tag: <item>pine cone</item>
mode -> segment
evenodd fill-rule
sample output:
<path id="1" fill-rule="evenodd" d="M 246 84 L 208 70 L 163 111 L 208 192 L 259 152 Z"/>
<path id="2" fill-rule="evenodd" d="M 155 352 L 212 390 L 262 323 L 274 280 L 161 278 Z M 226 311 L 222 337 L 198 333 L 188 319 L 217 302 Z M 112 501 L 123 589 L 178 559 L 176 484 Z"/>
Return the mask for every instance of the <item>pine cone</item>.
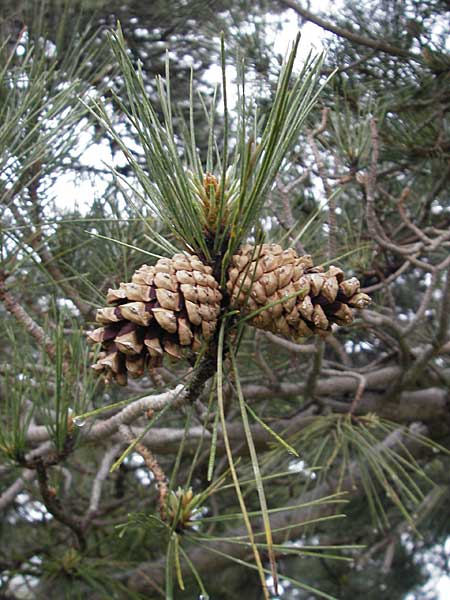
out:
<path id="1" fill-rule="evenodd" d="M 288 337 L 294 338 L 305 337 L 315 334 L 323 335 L 331 329 L 331 324 L 348 325 L 354 320 L 351 307 L 363 308 L 370 303 L 370 297 L 360 291 L 360 282 L 355 278 L 344 280 L 344 271 L 331 265 L 326 272 L 320 267 L 314 267 L 310 255 L 298 256 L 294 249 L 283 250 L 278 244 L 264 244 L 256 247 L 248 245 L 242 247 L 239 253 L 233 256 L 227 284 L 232 306 L 241 310 L 244 315 L 249 314 L 269 304 L 273 305 L 257 314 L 248 321 L 250 325 Z"/>
<path id="2" fill-rule="evenodd" d="M 221 307 L 222 294 L 209 266 L 204 265 L 197 256 L 177 254 L 171 259 L 161 259 L 152 267 L 144 265 L 135 272 L 130 283 L 121 283 L 119 289 L 110 289 L 106 300 L 114 306 L 98 310 L 96 320 L 103 325 L 87 335 L 92 341 L 102 344 L 102 350 L 93 368 L 104 375 L 107 381 L 113 379 L 121 385 L 126 385 L 128 375 L 135 378 L 144 375 L 145 367 L 159 365 L 164 353 L 174 358 L 182 358 L 184 349 L 195 352 L 200 349 L 202 339 L 207 340 L 214 334 Z M 360 283 L 355 277 L 345 280 L 342 269 L 332 266 L 325 272 L 322 267 L 314 267 L 310 255 L 299 257 L 293 249 L 283 250 L 278 244 L 255 246 L 246 245 L 232 258 L 227 285 L 232 307 L 238 308 L 244 316 L 259 310 L 249 321 L 250 325 L 295 339 L 316 334 L 323 335 L 331 329 L 331 324 L 348 325 L 353 321 L 352 307 L 363 308 L 370 303 L 370 297 L 360 291 Z"/>
<path id="3" fill-rule="evenodd" d="M 109 289 L 106 301 L 113 306 L 97 310 L 96 320 L 103 326 L 87 334 L 92 341 L 102 344 L 102 349 L 93 368 L 104 375 L 107 381 L 113 379 L 122 386 L 127 384 L 127 374 L 134 378 L 142 376 L 146 367 L 159 365 L 164 353 L 175 358 L 182 358 L 184 349 L 199 350 L 202 339 L 207 340 L 212 336 L 216 328 L 222 298 L 218 284 L 213 276 L 211 267 L 204 265 L 197 256 L 177 254 L 171 259 L 159 259 L 155 266 L 144 265 L 135 272 L 130 283 L 121 283 L 119 289 Z"/>

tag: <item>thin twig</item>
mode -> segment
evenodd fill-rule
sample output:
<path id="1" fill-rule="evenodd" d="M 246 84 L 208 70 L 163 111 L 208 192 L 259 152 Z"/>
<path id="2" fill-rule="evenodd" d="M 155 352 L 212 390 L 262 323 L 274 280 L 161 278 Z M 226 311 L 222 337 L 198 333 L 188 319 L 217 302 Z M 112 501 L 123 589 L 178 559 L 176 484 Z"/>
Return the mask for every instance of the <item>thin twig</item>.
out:
<path id="1" fill-rule="evenodd" d="M 28 469 L 24 469 L 21 476 L 3 492 L 0 496 L 0 511 L 5 510 L 15 499 L 20 492 L 24 489 L 27 484 L 33 480 L 36 474 L 34 470 Z"/>
<path id="2" fill-rule="evenodd" d="M 377 126 L 375 119 L 371 119 L 370 124 L 372 151 L 369 171 L 364 178 L 364 182 L 366 193 L 366 209 L 367 225 L 370 233 L 374 238 L 377 237 L 377 227 L 378 223 L 375 210 L 375 197 L 374 197 L 377 178 L 377 171 L 379 152 L 379 142 Z"/>
<path id="3" fill-rule="evenodd" d="M 402 245 L 399 245 L 391 241 L 387 236 L 377 217 L 375 209 L 375 193 L 377 178 L 377 172 L 379 153 L 379 140 L 376 119 L 370 121 L 372 152 L 370 166 L 368 173 L 359 175 L 357 179 L 362 185 L 365 193 L 366 201 L 366 213 L 367 227 L 370 235 L 380 246 L 402 256 L 411 264 L 427 272 L 433 273 L 435 269 L 441 270 L 447 267 L 450 263 L 450 255 L 435 266 L 418 258 L 423 250 L 434 251 L 439 249 L 443 242 L 447 240 L 450 234 L 446 232 L 432 240 L 427 239 L 427 244 L 422 240 Z"/>
<path id="4" fill-rule="evenodd" d="M 44 331 L 32 318 L 25 310 L 16 298 L 7 290 L 4 276 L 0 276 L 0 299 L 3 303 L 5 307 L 28 332 L 38 343 L 38 345 L 44 348 L 51 359 L 55 359 L 56 355 L 55 347 L 50 338 L 46 335 Z"/>
<path id="5" fill-rule="evenodd" d="M 324 349 L 324 342 L 320 339 L 316 339 L 316 351 L 313 357 L 312 365 L 308 374 L 305 386 L 304 395 L 305 401 L 309 401 L 315 398 L 316 388 L 318 379 L 321 371 L 322 365 L 322 361 Z"/>
<path id="6" fill-rule="evenodd" d="M 399 268 L 393 273 L 392 273 L 382 281 L 376 284 L 362 288 L 361 289 L 362 292 L 369 294 L 382 288 L 386 285 L 391 283 L 403 274 L 411 265 L 410 261 L 405 260 Z"/>
<path id="7" fill-rule="evenodd" d="M 353 415 L 357 408 L 360 402 L 366 387 L 367 383 L 367 378 L 363 375 L 354 371 L 339 371 L 331 369 L 325 369 L 321 371 L 325 375 L 354 377 L 359 382 L 355 392 L 355 395 L 351 404 L 349 411 L 348 411 L 350 415 Z"/>
<path id="8" fill-rule="evenodd" d="M 150 450 L 143 443 L 138 443 L 135 447 L 135 451 L 140 454 L 149 470 L 153 475 L 158 486 L 158 491 L 159 499 L 158 501 L 159 509 L 162 520 L 166 520 L 166 503 L 169 492 L 168 479 L 165 473 L 159 464 L 156 458 Z M 130 443 L 136 438 L 130 427 L 122 425 L 119 429 L 120 434 L 125 442 Z"/>
<path id="9" fill-rule="evenodd" d="M 88 512 L 88 519 L 95 515 L 98 509 L 104 482 L 108 476 L 110 471 L 110 468 L 118 454 L 119 454 L 123 444 L 119 443 L 114 445 L 104 453 L 92 485 L 90 500 Z"/>
<path id="10" fill-rule="evenodd" d="M 404 335 L 406 335 L 413 331 L 417 324 L 421 321 L 425 314 L 433 297 L 434 292 L 438 277 L 438 271 L 432 271 L 431 277 L 424 294 L 421 303 L 414 316 L 404 330 Z"/>
<path id="11" fill-rule="evenodd" d="M 80 550 L 84 551 L 86 548 L 86 543 L 83 532 L 81 520 L 67 513 L 59 499 L 57 498 L 55 490 L 49 486 L 47 471 L 42 460 L 36 461 L 36 471 L 42 498 L 45 506 L 49 512 L 58 521 L 72 530 L 77 538 Z"/>
<path id="12" fill-rule="evenodd" d="M 264 332 L 265 337 L 271 341 L 279 346 L 284 348 L 289 351 L 296 354 L 311 354 L 316 352 L 316 346 L 313 344 L 299 344 L 278 336 L 270 332 Z"/>
<path id="13" fill-rule="evenodd" d="M 375 40 L 368 38 L 333 24 L 315 15 L 309 11 L 303 8 L 296 2 L 292 0 L 280 0 L 280 4 L 292 9 L 302 17 L 307 20 L 330 32 L 346 39 L 356 44 L 361 45 L 396 56 L 413 60 L 420 63 L 423 61 L 420 56 L 409 52 L 379 39 Z"/>
<path id="14" fill-rule="evenodd" d="M 156 458 L 149 449 L 142 444 L 137 444 L 135 449 L 142 457 L 149 471 L 153 474 L 158 485 L 159 501 L 158 499 L 160 515 L 164 521 L 166 517 L 166 502 L 169 492 L 168 479 L 165 473 L 159 464 Z"/>
<path id="15" fill-rule="evenodd" d="M 409 229 L 415 233 L 418 238 L 422 240 L 426 244 L 431 244 L 432 242 L 428 236 L 418 227 L 411 221 L 406 213 L 405 209 L 404 204 L 410 193 L 410 188 L 406 187 L 402 192 L 398 201 L 397 202 L 397 209 L 401 218 L 403 222 Z"/>
<path id="16" fill-rule="evenodd" d="M 321 70 L 324 75 L 330 75 L 334 74 L 343 73 L 354 69 L 365 62 L 376 56 L 376 50 L 373 50 L 355 60 L 336 69 L 330 68 L 325 68 Z"/>
<path id="17" fill-rule="evenodd" d="M 317 167 L 320 179 L 321 179 L 327 201 L 328 215 L 328 251 L 327 255 L 329 260 L 336 256 L 337 252 L 337 231 L 336 208 L 336 203 L 331 186 L 329 184 L 324 164 L 319 151 L 315 140 L 317 136 L 324 132 L 327 126 L 329 108 L 322 109 L 322 119 L 320 125 L 314 130 L 307 133 L 308 142 L 312 150 Z"/>
<path id="18" fill-rule="evenodd" d="M 261 349 L 261 332 L 257 331 L 255 335 L 254 342 L 255 359 L 258 365 L 265 374 L 266 374 L 271 386 L 276 389 L 279 383 L 279 379 L 272 368 L 268 364 L 263 355 Z"/>
<path id="19" fill-rule="evenodd" d="M 334 335 L 330 333 L 325 338 L 325 343 L 329 345 L 334 351 L 337 354 L 343 365 L 350 367 L 351 363 L 349 356 L 345 349 L 339 341 Z"/>

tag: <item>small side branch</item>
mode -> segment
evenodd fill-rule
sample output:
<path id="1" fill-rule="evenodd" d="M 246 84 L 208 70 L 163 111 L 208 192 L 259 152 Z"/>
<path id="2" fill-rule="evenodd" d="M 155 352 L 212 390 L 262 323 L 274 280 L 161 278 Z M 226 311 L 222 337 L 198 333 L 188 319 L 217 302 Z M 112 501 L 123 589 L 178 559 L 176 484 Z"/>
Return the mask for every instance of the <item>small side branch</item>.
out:
<path id="1" fill-rule="evenodd" d="M 36 471 L 41 495 L 46 508 L 55 519 L 72 530 L 76 536 L 80 550 L 83 551 L 86 549 L 86 542 L 83 534 L 82 525 L 80 520 L 66 513 L 62 504 L 57 497 L 54 489 L 49 486 L 47 471 L 42 460 L 36 462 Z"/>
<path id="2" fill-rule="evenodd" d="M 316 393 L 317 383 L 322 367 L 322 362 L 324 350 L 324 341 L 320 339 L 316 339 L 316 351 L 313 357 L 312 365 L 306 381 L 304 393 L 304 397 L 305 401 L 310 401 L 314 399 Z"/>
<path id="3" fill-rule="evenodd" d="M 159 500 L 158 498 L 159 509 L 162 520 L 165 520 L 166 516 L 166 502 L 169 492 L 168 479 L 165 473 L 159 464 L 156 458 L 150 450 L 146 446 L 140 443 L 135 446 L 136 452 L 143 458 L 146 465 L 149 470 L 153 475 L 158 486 Z M 134 437 L 129 427 L 125 426 L 121 426 L 119 431 L 124 441 L 129 443 L 133 441 Z"/>
<path id="4" fill-rule="evenodd" d="M 333 24 L 303 8 L 296 2 L 292 0 L 281 0 L 281 4 L 287 8 L 291 8 L 300 16 L 326 30 L 359 45 L 362 45 L 391 55 L 409 59 L 419 62 L 423 62 L 419 56 L 380 40 L 373 40 Z"/>
<path id="5" fill-rule="evenodd" d="M 97 440 L 109 437 L 116 433 L 121 425 L 126 425 L 131 423 L 149 410 L 156 411 L 160 411 L 169 403 L 175 405 L 186 403 L 186 396 L 184 392 L 184 386 L 180 385 L 173 389 L 161 394 L 143 397 L 127 406 L 115 415 L 101 422 L 95 424 L 89 432 L 87 432 L 86 437 L 89 441 L 93 440 Z"/>
<path id="6" fill-rule="evenodd" d="M 342 376 L 353 377 L 358 380 L 358 385 L 356 389 L 355 395 L 352 401 L 351 405 L 349 409 L 349 414 L 352 415 L 354 414 L 361 400 L 366 387 L 367 381 L 365 376 L 355 371 L 337 371 L 333 369 L 329 369 L 321 371 L 324 375 L 337 376 Z"/>
<path id="7" fill-rule="evenodd" d="M 6 289 L 5 278 L 0 275 L 0 298 L 8 312 L 14 316 L 19 323 L 21 323 L 28 332 L 38 343 L 38 345 L 44 347 L 51 359 L 55 359 L 56 353 L 55 348 L 52 342 L 45 333 L 43 329 L 39 326 L 25 310 L 14 296 Z"/>
<path id="8" fill-rule="evenodd" d="M 165 520 L 166 516 L 166 502 L 169 491 L 167 477 L 156 458 L 149 449 L 142 444 L 138 444 L 136 447 L 136 451 L 141 455 L 149 471 L 153 474 L 158 485 L 159 501 L 158 499 L 160 514 L 162 519 Z"/>
<path id="9" fill-rule="evenodd" d="M 107 450 L 104 454 L 94 480 L 92 487 L 88 512 L 87 520 L 97 512 L 99 506 L 103 485 L 110 472 L 110 467 L 114 462 L 121 449 L 123 444 L 116 444 Z"/>
<path id="10" fill-rule="evenodd" d="M 35 471 L 30 469 L 24 469 L 21 476 L 3 492 L 0 496 L 0 511 L 5 510 L 15 499 L 19 493 L 23 490 L 27 483 L 31 482 L 35 476 Z"/>
<path id="11" fill-rule="evenodd" d="M 333 195 L 333 191 L 329 183 L 322 158 L 321 158 L 316 141 L 317 136 L 326 131 L 329 109 L 325 108 L 322 112 L 322 119 L 320 125 L 313 131 L 308 132 L 307 136 L 309 144 L 313 153 L 320 179 L 321 179 L 327 201 L 328 215 L 328 259 L 335 257 L 337 253 L 337 232 L 336 209 L 336 203 Z"/>
<path id="12" fill-rule="evenodd" d="M 316 346 L 313 344 L 299 344 L 286 339 L 269 332 L 265 332 L 264 334 L 266 338 L 279 346 L 284 348 L 290 352 L 296 354 L 312 354 L 316 352 Z"/>

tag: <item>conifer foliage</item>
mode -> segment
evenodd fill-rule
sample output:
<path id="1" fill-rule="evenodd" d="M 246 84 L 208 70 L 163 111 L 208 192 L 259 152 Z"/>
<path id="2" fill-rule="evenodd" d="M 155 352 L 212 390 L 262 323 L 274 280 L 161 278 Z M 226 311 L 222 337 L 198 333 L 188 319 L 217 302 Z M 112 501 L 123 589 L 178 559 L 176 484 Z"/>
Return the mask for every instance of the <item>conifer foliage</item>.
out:
<path id="1" fill-rule="evenodd" d="M 439 573 L 449 533 L 449 414 L 450 324 L 448 61 L 443 2 L 346 1 L 338 12 L 320 16 L 296 0 L 273 3 L 172 1 L 24 2 L 0 2 L 0 594 L 7 598 L 228 599 L 390 598 L 425 597 L 430 561 Z M 298 38 L 291 41 L 285 57 L 276 56 L 272 42 L 280 7 L 302 28 L 306 20 L 323 28 L 328 55 L 305 55 Z M 76 202 L 69 200 L 75 181 Z"/>

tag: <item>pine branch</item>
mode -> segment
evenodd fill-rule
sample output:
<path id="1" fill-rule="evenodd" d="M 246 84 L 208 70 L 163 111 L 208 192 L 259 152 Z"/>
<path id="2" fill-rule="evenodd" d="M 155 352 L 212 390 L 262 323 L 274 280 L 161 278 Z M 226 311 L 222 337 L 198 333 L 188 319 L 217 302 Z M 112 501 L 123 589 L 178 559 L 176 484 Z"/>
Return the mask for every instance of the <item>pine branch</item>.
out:
<path id="1" fill-rule="evenodd" d="M 335 258 L 337 254 L 337 232 L 336 209 L 336 201 L 331 187 L 329 183 L 324 163 L 320 155 L 316 140 L 317 137 L 326 130 L 329 111 L 329 107 L 322 110 L 322 119 L 320 125 L 312 131 L 308 131 L 307 138 L 313 153 L 320 179 L 321 179 L 327 201 L 328 215 L 328 245 L 327 258 L 330 260 Z"/>
<path id="2" fill-rule="evenodd" d="M 161 454 L 173 454 L 177 452 L 186 434 L 187 450 L 194 450 L 200 439 L 211 440 L 212 432 L 205 430 L 203 426 L 195 426 L 189 428 L 186 433 L 185 428 L 165 427 L 154 427 L 142 437 L 142 443 L 150 449 Z M 280 419 L 271 423 L 272 430 L 288 435 L 300 430 L 312 421 L 314 417 L 315 407 L 301 411 L 294 417 L 289 419 Z M 256 444 L 261 451 L 267 450 L 272 439 L 262 427 L 256 424 L 251 426 L 252 434 Z M 243 433 L 242 425 L 238 422 L 232 422 L 227 425 L 230 439 L 237 445 L 241 441 Z M 30 428 L 28 438 L 31 443 L 49 436 L 44 426 L 35 426 Z M 91 439 L 88 431 L 79 441 L 80 445 L 88 445 L 92 442 L 99 442 L 98 438 Z M 109 439 L 114 443 L 122 441 L 122 437 L 117 432 L 103 439 Z M 133 430 L 135 438 L 146 432 L 144 428 L 134 425 Z M 219 443 L 222 437 L 220 426 L 217 432 Z M 49 447 L 46 452 L 52 453 Z"/>
<path id="3" fill-rule="evenodd" d="M 394 56 L 410 59 L 420 63 L 422 63 L 421 55 L 417 55 L 380 40 L 373 40 L 355 33 L 333 24 L 327 21 L 305 9 L 293 0 L 279 0 L 284 7 L 293 9 L 299 15 L 303 18 L 313 23 L 326 30 L 350 41 L 358 45 L 362 45 L 368 47 L 381 51 Z"/>
<path id="4" fill-rule="evenodd" d="M 326 498 L 334 493 L 339 480 L 339 472 L 330 475 L 327 481 L 317 486 L 310 492 L 303 495 L 300 501 L 304 506 L 289 511 L 289 506 L 299 504 L 298 498 L 285 507 L 285 512 L 281 511 L 271 516 L 271 521 L 275 543 L 282 543 L 288 530 L 290 539 L 301 536 L 305 526 L 304 522 L 322 518 L 336 514 L 336 503 L 321 503 L 319 498 Z M 224 567 L 230 563 L 226 555 L 236 558 L 244 558 L 248 553 L 248 546 L 235 544 L 230 541 L 219 541 L 206 542 L 207 537 L 203 545 L 191 548 L 190 558 L 200 572 L 206 572 Z M 146 588 L 145 578 L 149 577 L 159 583 L 164 575 L 164 560 L 152 562 L 142 562 L 129 577 L 128 584 L 135 591 L 145 592 Z M 340 489 L 346 501 L 359 497 L 363 492 L 361 481 L 362 473 L 359 465 L 356 461 L 348 467 L 349 474 L 340 484 Z M 379 444 L 379 448 L 394 449 L 409 447 L 410 451 L 417 451 L 417 442 L 404 437 L 404 431 L 400 428 L 389 435 Z M 241 539 L 245 538 L 246 534 L 245 528 L 240 527 L 227 531 L 226 535 L 228 539 L 234 537 Z M 261 521 L 254 527 L 260 536 L 264 533 L 263 525 Z M 213 551 L 220 551 L 219 555 Z"/>
<path id="5" fill-rule="evenodd" d="M 74 304 L 85 318 L 90 318 L 93 314 L 93 307 L 81 299 L 76 289 L 66 281 L 66 278 L 60 269 L 54 257 L 48 248 L 42 233 L 39 217 L 35 215 L 35 222 L 37 220 L 36 228 L 35 230 L 28 224 L 26 219 L 21 214 L 18 208 L 14 205 L 14 197 L 8 206 L 22 230 L 27 236 L 23 243 L 28 245 L 34 250 L 41 260 L 43 266 L 54 281 Z M 33 199 L 37 203 L 38 199 Z"/>
<path id="6" fill-rule="evenodd" d="M 165 520 L 166 516 L 166 502 L 169 492 L 168 479 L 166 475 L 152 452 L 142 444 L 136 444 L 136 450 L 142 457 L 147 467 L 154 477 L 158 485 L 158 493 L 159 497 L 158 501 L 160 514 L 162 519 Z M 128 441 L 132 441 L 129 434 L 128 436 Z"/>
<path id="7" fill-rule="evenodd" d="M 101 462 L 94 479 L 92 485 L 88 511 L 85 523 L 95 517 L 100 503 L 103 484 L 110 473 L 110 468 L 120 453 L 123 443 L 119 443 L 112 446 L 104 452 Z"/>
<path id="8" fill-rule="evenodd" d="M 43 501 L 47 509 L 54 517 L 58 521 L 72 530 L 77 538 L 79 547 L 82 552 L 86 549 L 86 541 L 84 536 L 82 524 L 80 520 L 68 514 L 60 500 L 57 498 L 55 490 L 49 486 L 47 471 L 42 460 L 38 460 L 36 463 L 36 470 L 39 486 Z"/>
<path id="9" fill-rule="evenodd" d="M 98 440 L 110 437 L 117 432 L 120 426 L 130 424 L 136 419 L 143 415 L 148 411 L 157 412 L 165 408 L 168 403 L 175 407 L 184 404 L 186 401 L 185 397 L 184 386 L 180 385 L 174 389 L 158 395 L 144 397 L 134 402 L 115 415 L 104 421 L 97 422 L 85 436 L 90 440 Z"/>
<path id="10" fill-rule="evenodd" d="M 447 391 L 436 387 L 404 391 L 392 403 L 387 396 L 389 385 L 399 379 L 403 371 L 402 367 L 397 365 L 379 368 L 364 374 L 365 390 L 361 398 L 358 397 L 357 414 L 374 412 L 383 417 L 401 422 L 401 419 L 430 421 L 441 418 L 445 413 Z M 171 402 L 173 407 L 186 402 L 182 392 L 182 385 L 174 390 L 155 396 L 148 396 L 134 402 L 115 415 L 104 421 L 97 422 L 89 429 L 82 429 L 79 434 L 79 444 L 86 444 L 106 439 L 114 439 L 121 424 L 131 424 L 150 410 L 157 412 Z M 335 399 L 340 396 L 347 398 L 351 393 L 355 397 L 360 389 L 361 379 L 356 372 L 351 374 L 344 371 L 334 376 L 326 376 L 315 383 L 315 396 L 321 402 L 329 405 L 339 412 L 347 412 L 351 405 L 348 400 L 340 401 Z M 141 442 L 158 452 L 173 452 L 181 440 L 183 430 L 164 428 L 153 428 Z M 250 383 L 244 385 L 243 391 L 246 399 L 259 400 L 273 398 L 274 393 L 271 386 Z M 305 394 L 306 384 L 302 382 L 280 382 L 276 397 L 283 398 L 295 397 Z M 27 443 L 31 445 L 44 442 L 49 439 L 48 429 L 44 426 L 30 426 L 26 436 Z M 229 423 L 229 436 L 237 440 L 243 432 L 240 423 Z M 253 435 L 263 447 L 265 442 L 264 432 L 258 426 L 254 426 Z M 191 439 L 199 439 L 203 433 L 203 427 L 190 428 Z M 289 422 L 282 419 L 272 425 L 275 430 L 280 431 L 289 426 Z M 310 415 L 299 414 L 299 421 L 293 420 L 293 426 L 301 427 L 303 417 L 309 419 Z M 442 352 L 449 352 L 447 345 L 442 348 Z M 210 432 L 204 432 L 205 437 L 209 438 Z M 136 429 L 138 436 L 142 432 Z"/>
<path id="11" fill-rule="evenodd" d="M 27 484 L 33 480 L 36 474 L 35 470 L 31 469 L 24 469 L 21 476 L 12 484 L 5 490 L 4 490 L 0 496 L 0 511 L 4 510 L 12 503 L 13 503 L 19 493 L 24 489 Z"/>
<path id="12" fill-rule="evenodd" d="M 296 343 L 287 339 L 281 337 L 269 332 L 265 332 L 264 335 L 268 339 L 279 346 L 284 348 L 290 352 L 296 354 L 311 354 L 315 353 L 317 349 L 315 344 L 304 344 Z"/>
<path id="13" fill-rule="evenodd" d="M 19 302 L 6 288 L 6 277 L 0 275 L 0 299 L 4 304 L 5 307 L 37 342 L 39 347 L 43 347 L 53 361 L 56 357 L 56 350 L 53 343 L 43 330 L 32 318 L 26 311 Z"/>

